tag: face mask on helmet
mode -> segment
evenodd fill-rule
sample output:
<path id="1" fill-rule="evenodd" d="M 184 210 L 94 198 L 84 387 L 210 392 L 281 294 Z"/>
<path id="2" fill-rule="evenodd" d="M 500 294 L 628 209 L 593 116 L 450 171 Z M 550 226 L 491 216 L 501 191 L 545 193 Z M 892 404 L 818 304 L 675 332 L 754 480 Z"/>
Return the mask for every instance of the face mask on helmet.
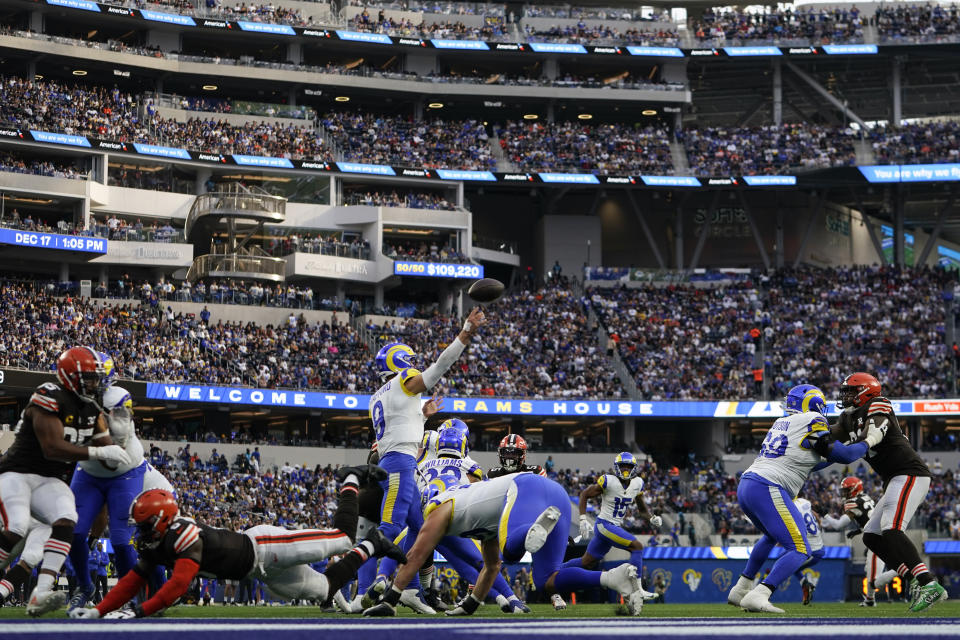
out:
<path id="1" fill-rule="evenodd" d="M 512 471 L 519 469 L 523 465 L 525 457 L 524 451 L 518 448 L 512 447 L 499 449 L 499 458 L 502 466 L 506 469 Z"/>
<path id="2" fill-rule="evenodd" d="M 847 408 L 856 406 L 856 401 L 860 391 L 859 386 L 843 385 L 840 388 L 839 398 L 837 404 L 838 408 Z"/>
<path id="3" fill-rule="evenodd" d="M 135 546 L 139 549 L 151 549 L 156 547 L 162 539 L 163 534 L 157 531 L 155 526 L 158 519 L 157 516 L 153 516 L 142 522 L 136 523 Z"/>
<path id="4" fill-rule="evenodd" d="M 632 477 L 636 468 L 635 464 L 616 464 L 619 476 L 624 479 L 628 479 Z"/>

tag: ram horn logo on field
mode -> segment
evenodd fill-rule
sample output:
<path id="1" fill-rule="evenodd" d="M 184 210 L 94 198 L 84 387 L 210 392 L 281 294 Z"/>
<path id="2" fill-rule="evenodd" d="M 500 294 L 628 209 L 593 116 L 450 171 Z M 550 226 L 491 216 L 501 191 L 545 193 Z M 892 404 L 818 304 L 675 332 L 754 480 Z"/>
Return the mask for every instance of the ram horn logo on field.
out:
<path id="1" fill-rule="evenodd" d="M 672 580 L 672 572 L 659 568 L 654 570 L 651 574 L 651 579 L 655 585 L 658 576 L 662 578 L 663 584 L 665 590 L 669 588 Z"/>
<path id="2" fill-rule="evenodd" d="M 691 592 L 696 591 L 701 581 L 702 573 L 699 572 L 693 569 L 686 569 L 682 575 L 682 580 L 689 587 Z"/>
<path id="3" fill-rule="evenodd" d="M 730 589 L 732 582 L 732 571 L 718 568 L 712 572 L 712 581 L 721 592 L 726 592 Z"/>

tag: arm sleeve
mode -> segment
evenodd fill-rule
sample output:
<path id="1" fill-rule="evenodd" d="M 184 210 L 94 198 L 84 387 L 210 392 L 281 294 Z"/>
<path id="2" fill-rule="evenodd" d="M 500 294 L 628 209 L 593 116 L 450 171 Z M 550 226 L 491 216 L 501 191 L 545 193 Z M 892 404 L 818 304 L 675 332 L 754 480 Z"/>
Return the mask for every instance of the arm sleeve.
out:
<path id="1" fill-rule="evenodd" d="M 195 560 L 188 558 L 177 559 L 171 578 L 149 599 L 139 606 L 143 616 L 149 616 L 172 605 L 179 598 L 186 593 L 193 578 L 199 570 L 199 565 Z"/>
<path id="2" fill-rule="evenodd" d="M 828 436 L 822 436 L 816 440 L 811 448 L 830 462 L 850 463 L 865 456 L 869 449 L 866 442 L 859 442 L 849 445 L 845 445 Z"/>
<path id="3" fill-rule="evenodd" d="M 123 576 L 96 607 L 101 616 L 118 609 L 132 599 L 137 593 L 146 583 L 146 578 L 139 573 L 135 568 Z"/>
<path id="4" fill-rule="evenodd" d="M 839 518 L 835 518 L 830 515 L 825 515 L 822 519 L 822 523 L 825 528 L 833 530 L 842 530 L 847 528 L 851 524 L 851 520 L 849 516 L 844 514 Z"/>
<path id="5" fill-rule="evenodd" d="M 425 386 L 428 390 L 433 387 L 460 356 L 467 346 L 458 338 L 454 338 L 453 340 L 438 358 L 436 362 L 432 364 L 423 372 L 422 377 Z"/>

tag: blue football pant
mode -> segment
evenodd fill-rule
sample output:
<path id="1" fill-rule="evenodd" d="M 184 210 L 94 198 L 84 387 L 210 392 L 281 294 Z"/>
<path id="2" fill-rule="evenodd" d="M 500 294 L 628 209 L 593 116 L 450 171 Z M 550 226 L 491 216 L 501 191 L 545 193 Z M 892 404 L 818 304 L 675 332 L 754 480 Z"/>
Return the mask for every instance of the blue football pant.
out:
<path id="1" fill-rule="evenodd" d="M 764 583 L 773 590 L 803 565 L 811 557 L 803 518 L 794 504 L 792 498 L 785 489 L 777 485 L 767 484 L 751 477 L 742 477 L 738 487 L 738 501 L 744 513 L 764 535 L 767 539 L 764 544 L 755 545 L 747 564 L 747 572 L 755 566 L 757 571 L 773 547 L 768 545 L 771 540 L 784 547 L 785 552 L 776 562 Z"/>

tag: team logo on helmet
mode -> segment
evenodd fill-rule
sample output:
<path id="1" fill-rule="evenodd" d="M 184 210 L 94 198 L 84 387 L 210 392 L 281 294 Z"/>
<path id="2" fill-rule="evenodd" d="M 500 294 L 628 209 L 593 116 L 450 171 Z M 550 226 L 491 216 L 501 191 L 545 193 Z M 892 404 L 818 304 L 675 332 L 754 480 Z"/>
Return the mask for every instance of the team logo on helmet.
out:
<path id="1" fill-rule="evenodd" d="M 622 452 L 615 458 L 615 467 L 620 478 L 629 479 L 635 472 L 637 464 L 636 458 L 629 452 Z"/>
<path id="2" fill-rule="evenodd" d="M 413 368 L 412 360 L 415 354 L 412 348 L 405 344 L 396 342 L 385 345 L 380 349 L 375 358 L 375 362 L 378 373 L 383 379 L 406 369 Z"/>
<path id="3" fill-rule="evenodd" d="M 791 414 L 796 413 L 815 412 L 825 415 L 827 410 L 825 396 L 819 388 L 813 385 L 805 384 L 793 387 L 789 390 L 784 401 L 786 413 Z"/>

